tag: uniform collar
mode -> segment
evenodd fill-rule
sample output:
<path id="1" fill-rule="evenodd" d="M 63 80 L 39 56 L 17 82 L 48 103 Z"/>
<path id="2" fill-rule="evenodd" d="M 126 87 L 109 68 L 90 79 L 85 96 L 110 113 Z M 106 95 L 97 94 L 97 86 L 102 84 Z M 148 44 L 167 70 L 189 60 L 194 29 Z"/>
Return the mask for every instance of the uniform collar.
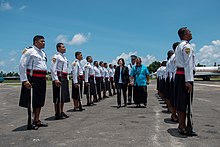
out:
<path id="1" fill-rule="evenodd" d="M 33 45 L 34 49 L 40 52 L 43 50 L 38 48 L 34 45 L 34 47 Z"/>

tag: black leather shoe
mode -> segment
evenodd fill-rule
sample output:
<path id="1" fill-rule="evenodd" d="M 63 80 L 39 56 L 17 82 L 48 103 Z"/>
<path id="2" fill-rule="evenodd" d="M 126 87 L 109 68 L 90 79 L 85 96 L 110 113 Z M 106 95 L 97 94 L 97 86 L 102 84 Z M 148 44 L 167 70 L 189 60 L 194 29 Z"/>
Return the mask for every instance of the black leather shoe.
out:
<path id="1" fill-rule="evenodd" d="M 117 108 L 120 108 L 121 106 L 122 105 L 118 105 Z"/>
<path id="2" fill-rule="evenodd" d="M 46 123 L 44 123 L 39 120 L 36 122 L 34 122 L 35 125 L 39 127 L 48 127 L 48 124 Z"/>
<path id="3" fill-rule="evenodd" d="M 65 118 L 69 118 L 69 116 L 63 112 L 61 112 L 61 116 L 63 116 Z"/>
<path id="4" fill-rule="evenodd" d="M 186 135 L 186 131 L 184 127 L 184 129 L 182 129 L 178 127 L 178 132 L 182 135 Z"/>

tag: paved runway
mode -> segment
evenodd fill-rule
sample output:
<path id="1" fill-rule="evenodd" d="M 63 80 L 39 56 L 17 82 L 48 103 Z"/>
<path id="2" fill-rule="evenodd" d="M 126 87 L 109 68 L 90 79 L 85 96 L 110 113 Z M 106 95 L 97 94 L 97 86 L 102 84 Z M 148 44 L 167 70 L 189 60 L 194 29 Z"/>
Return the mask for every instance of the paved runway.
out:
<path id="1" fill-rule="evenodd" d="M 47 90 L 47 95 L 46 104 L 42 111 L 41 119 L 49 124 L 49 127 L 45 128 L 40 128 L 36 131 L 26 131 L 27 115 L 27 110 L 18 106 L 18 100 L 20 92 L 20 86 L 0 85 L 0 137 L 0 147 L 9 146 L 54 146 L 77 146 L 82 147 L 86 146 L 115 147 L 121 146 L 160 147 L 182 146 L 193 147 L 205 147 L 210 146 L 215 147 L 219 146 L 220 142 L 220 82 L 218 81 L 213 82 L 197 81 L 195 84 L 195 96 L 193 106 L 194 129 L 198 133 L 199 137 L 188 137 L 179 135 L 177 131 L 177 124 L 170 122 L 170 114 L 169 114 L 155 95 L 156 92 L 155 87 L 155 81 L 152 81 L 148 88 L 149 95 L 147 108 L 134 108 L 134 105 L 117 109 L 116 106 L 116 96 L 104 100 L 100 102 L 95 106 L 91 107 L 85 107 L 87 111 L 79 112 L 73 112 L 72 101 L 71 103 L 67 103 L 65 109 L 70 118 L 63 120 L 54 120 L 54 110 L 52 102 L 52 96 L 51 85 L 48 85 Z M 84 105 L 86 102 L 85 98 L 83 98 Z"/>

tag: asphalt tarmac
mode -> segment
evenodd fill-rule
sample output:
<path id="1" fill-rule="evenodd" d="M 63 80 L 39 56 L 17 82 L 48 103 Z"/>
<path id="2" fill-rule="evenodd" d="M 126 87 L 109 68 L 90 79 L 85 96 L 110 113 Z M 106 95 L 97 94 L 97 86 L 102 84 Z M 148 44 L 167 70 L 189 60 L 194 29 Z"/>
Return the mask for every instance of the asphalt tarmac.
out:
<path id="1" fill-rule="evenodd" d="M 47 85 L 47 92 L 46 103 L 42 110 L 41 117 L 41 121 L 48 123 L 49 126 L 45 128 L 39 128 L 39 130 L 26 130 L 27 116 L 27 110 L 18 106 L 20 91 L 20 85 L 11 85 L 0 84 L 0 91 L 0 147 L 17 146 L 26 147 L 35 146 L 42 146 L 53 147 L 58 146 L 91 147 L 95 146 L 100 147 L 118 147 L 122 146 L 131 147 L 180 147 L 184 146 L 189 147 L 220 147 L 220 81 L 196 81 L 195 86 L 193 108 L 193 112 L 194 130 L 198 133 L 198 137 L 189 137 L 180 135 L 177 130 L 178 124 L 174 123 L 170 120 L 170 114 L 164 106 L 163 102 L 155 96 L 156 92 L 155 87 L 156 89 L 155 81 L 152 81 L 148 88 L 149 95 L 147 108 L 137 108 L 133 105 L 131 105 L 117 109 L 116 96 L 105 99 L 100 102 L 95 106 L 89 107 L 84 107 L 86 110 L 82 112 L 73 112 L 72 102 L 65 105 L 65 111 L 71 117 L 63 120 L 54 120 L 54 109 L 52 101 L 52 85 Z M 86 104 L 86 99 L 84 96 L 83 100 L 83 104 Z"/>

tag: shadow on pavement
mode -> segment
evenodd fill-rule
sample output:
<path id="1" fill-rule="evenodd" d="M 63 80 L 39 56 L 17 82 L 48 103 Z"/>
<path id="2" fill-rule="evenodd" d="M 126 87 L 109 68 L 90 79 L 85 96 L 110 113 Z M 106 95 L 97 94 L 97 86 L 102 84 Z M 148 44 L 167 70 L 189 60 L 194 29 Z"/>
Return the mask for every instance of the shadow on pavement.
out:
<path id="1" fill-rule="evenodd" d="M 55 116 L 52 116 L 45 119 L 47 121 L 55 121 Z"/>
<path id="2" fill-rule="evenodd" d="M 188 138 L 186 137 L 188 136 L 179 134 L 178 129 L 176 128 L 171 128 L 166 131 L 172 136 L 179 138 Z"/>
<path id="3" fill-rule="evenodd" d="M 29 131 L 27 129 L 27 125 L 22 125 L 24 126 L 21 126 L 11 131 L 13 132 L 24 131 Z"/>
<path id="4" fill-rule="evenodd" d="M 167 114 L 171 114 L 171 112 L 166 110 L 162 110 L 161 112 Z"/>
<path id="5" fill-rule="evenodd" d="M 164 121 L 165 123 L 172 124 L 178 124 L 178 123 L 171 120 L 171 118 L 165 118 Z"/>

